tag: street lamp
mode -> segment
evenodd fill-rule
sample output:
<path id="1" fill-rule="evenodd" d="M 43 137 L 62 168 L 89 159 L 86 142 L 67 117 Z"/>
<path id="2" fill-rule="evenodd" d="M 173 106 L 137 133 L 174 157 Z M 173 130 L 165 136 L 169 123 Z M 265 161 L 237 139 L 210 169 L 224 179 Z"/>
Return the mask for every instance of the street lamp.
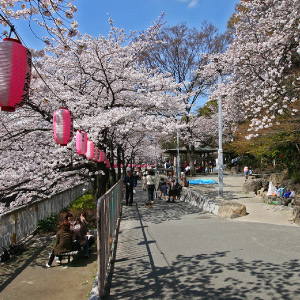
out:
<path id="1" fill-rule="evenodd" d="M 220 94 L 218 98 L 219 119 L 219 139 L 218 158 L 218 197 L 223 198 L 223 158 L 222 139 L 222 97 Z M 218 78 L 218 82 L 219 86 L 221 85 L 222 81 L 222 70 L 220 69 L 217 70 Z M 218 61 L 216 58 L 215 60 L 216 64 Z"/>

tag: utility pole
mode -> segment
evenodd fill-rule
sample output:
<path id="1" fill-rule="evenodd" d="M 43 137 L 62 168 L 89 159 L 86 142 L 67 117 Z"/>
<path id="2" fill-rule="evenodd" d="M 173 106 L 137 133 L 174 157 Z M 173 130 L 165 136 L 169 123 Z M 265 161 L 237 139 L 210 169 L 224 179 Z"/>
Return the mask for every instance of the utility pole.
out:
<path id="1" fill-rule="evenodd" d="M 180 157 L 179 142 L 179 134 L 178 123 L 178 119 L 177 121 L 177 178 L 180 179 Z"/>
<path id="2" fill-rule="evenodd" d="M 222 139 L 222 97 L 220 94 L 218 99 L 219 119 L 219 140 L 218 159 L 218 197 L 223 198 L 223 158 Z M 222 71 L 219 69 L 217 70 L 218 74 L 218 82 L 219 86 L 221 85 L 222 81 Z"/>

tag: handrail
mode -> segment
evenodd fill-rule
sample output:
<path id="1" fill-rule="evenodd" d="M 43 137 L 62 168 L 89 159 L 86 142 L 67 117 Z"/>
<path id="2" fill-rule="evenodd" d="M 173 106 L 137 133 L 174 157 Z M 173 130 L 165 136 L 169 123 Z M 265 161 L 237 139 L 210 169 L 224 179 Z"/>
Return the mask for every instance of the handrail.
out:
<path id="1" fill-rule="evenodd" d="M 113 252 L 117 228 L 118 220 L 120 216 L 121 210 L 121 205 L 123 197 L 122 187 L 123 185 L 123 178 L 108 191 L 97 201 L 97 245 L 98 267 L 98 290 L 100 298 L 105 296 L 105 288 L 110 268 L 112 254 Z"/>

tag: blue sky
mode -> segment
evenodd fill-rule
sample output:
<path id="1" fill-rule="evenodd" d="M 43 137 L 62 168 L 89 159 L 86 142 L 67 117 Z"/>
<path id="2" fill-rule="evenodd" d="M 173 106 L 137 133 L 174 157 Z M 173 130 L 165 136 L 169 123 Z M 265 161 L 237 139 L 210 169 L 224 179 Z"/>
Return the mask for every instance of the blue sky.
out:
<path id="1" fill-rule="evenodd" d="M 121 28 L 124 28 L 126 32 L 133 30 L 141 31 L 147 29 L 158 17 L 164 10 L 166 14 L 164 18 L 168 25 L 174 25 L 185 21 L 189 27 L 200 27 L 204 20 L 211 22 L 223 32 L 226 28 L 227 21 L 234 11 L 235 6 L 240 0 L 74 0 L 74 4 L 77 6 L 78 10 L 75 17 L 79 24 L 79 29 L 81 33 L 87 33 L 94 36 L 107 34 L 109 28 L 108 19 L 109 14 L 114 21 L 114 25 Z M 18 31 L 28 47 L 41 49 L 44 44 L 32 34 L 26 22 L 19 21 L 15 23 L 17 31 Z M 42 33 L 35 29 L 35 33 L 42 38 Z"/>

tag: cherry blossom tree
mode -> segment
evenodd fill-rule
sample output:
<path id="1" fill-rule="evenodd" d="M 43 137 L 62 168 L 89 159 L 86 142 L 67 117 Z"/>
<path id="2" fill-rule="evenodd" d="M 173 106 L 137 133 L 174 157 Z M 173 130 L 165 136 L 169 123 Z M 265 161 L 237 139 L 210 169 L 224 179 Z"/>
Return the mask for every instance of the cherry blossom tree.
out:
<path id="1" fill-rule="evenodd" d="M 54 38 L 60 39 L 66 37 L 66 32 L 68 37 L 74 37 L 77 33 L 78 22 L 74 18 L 74 14 L 77 10 L 76 6 L 72 4 L 73 0 L 0 0 L 0 30 L 2 30 L 1 36 L 9 36 L 12 32 L 20 38 L 14 26 L 14 22 L 19 19 L 24 20 L 24 24 L 28 24 L 29 27 L 37 37 L 41 39 L 33 29 L 32 22 L 42 27 Z M 47 44 L 49 39 L 44 39 Z M 9 28 L 7 31 L 4 27 Z"/>
<path id="2" fill-rule="evenodd" d="M 125 160 L 132 151 L 138 153 L 143 145 L 143 139 L 148 140 L 147 131 L 160 129 L 167 123 L 166 119 L 185 112 L 185 107 L 178 93 L 178 85 L 171 76 L 150 68 L 140 61 L 140 54 L 152 45 L 159 29 L 160 25 L 156 23 L 141 35 L 131 34 L 127 35 L 122 29 L 115 28 L 111 22 L 111 29 L 107 38 L 103 36 L 95 37 L 78 34 L 74 39 L 49 39 L 50 43 L 36 59 L 31 88 L 30 103 L 17 110 L 15 114 L 0 114 L 1 127 L 0 148 L 1 157 L 0 166 L 1 197 L 17 194 L 16 199 L 12 205 L 17 205 L 28 202 L 38 197 L 50 196 L 67 187 L 92 180 L 96 199 L 106 190 L 105 186 L 109 174 L 103 163 L 97 163 L 83 158 L 75 153 L 75 139 L 66 147 L 61 147 L 55 143 L 52 134 L 52 115 L 54 110 L 61 106 L 67 107 L 71 111 L 74 122 L 74 130 L 80 129 L 86 131 L 89 139 L 106 152 L 112 166 L 114 162 L 126 164 Z M 114 173 L 113 167 L 110 172 Z"/>
<path id="3" fill-rule="evenodd" d="M 247 138 L 252 138 L 258 136 L 260 131 L 279 123 L 279 116 L 286 116 L 293 119 L 299 108 L 299 65 L 300 61 L 299 26 L 300 1 L 286 0 L 282 1 L 276 0 L 259 1 L 255 0 L 248 1 L 242 0 L 239 5 L 231 21 L 234 29 L 234 39 L 224 54 L 208 56 L 211 63 L 198 72 L 202 78 L 216 78 L 216 69 L 221 69 L 224 76 L 224 82 L 213 91 L 211 98 L 216 99 L 220 94 L 224 96 L 225 107 L 224 119 L 237 125 L 250 119 Z"/>
<path id="4" fill-rule="evenodd" d="M 206 64 L 206 58 L 201 54 L 206 53 L 216 53 L 223 52 L 228 42 L 228 35 L 219 33 L 218 29 L 213 25 L 204 21 L 202 25 L 199 29 L 193 28 L 188 28 L 185 23 L 172 26 L 168 26 L 164 27 L 158 36 L 159 41 L 151 51 L 144 53 L 144 57 L 150 66 L 160 68 L 162 71 L 171 73 L 178 83 L 181 83 L 179 90 L 182 95 L 182 100 L 186 105 L 186 112 L 184 118 L 181 119 L 179 127 L 180 138 L 184 141 L 185 146 L 188 150 L 192 175 L 195 175 L 194 161 L 195 157 L 194 148 L 206 142 L 200 138 L 209 134 L 214 135 L 213 127 L 209 126 L 209 122 L 202 122 L 203 118 L 199 119 L 195 118 L 194 112 L 197 101 L 201 96 L 205 96 L 208 82 L 202 79 L 196 71 L 199 67 Z"/>

